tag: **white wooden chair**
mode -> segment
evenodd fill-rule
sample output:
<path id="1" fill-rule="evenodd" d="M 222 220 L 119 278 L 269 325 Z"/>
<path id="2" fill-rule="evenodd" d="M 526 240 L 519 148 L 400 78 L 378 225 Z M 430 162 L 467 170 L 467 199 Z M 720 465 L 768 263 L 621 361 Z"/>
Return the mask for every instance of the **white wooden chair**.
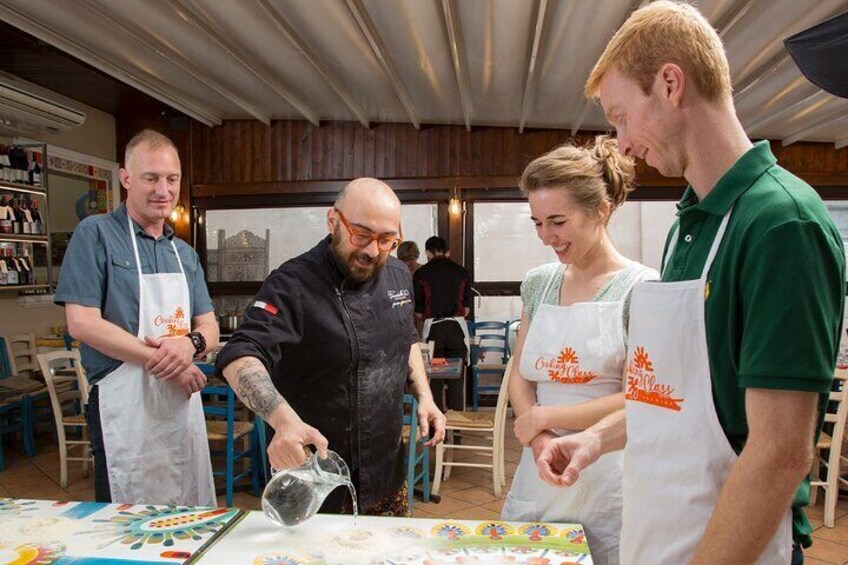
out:
<path id="1" fill-rule="evenodd" d="M 62 488 L 67 487 L 68 461 L 79 461 L 83 464 L 82 469 L 84 478 L 88 476 L 88 463 L 93 462 L 90 442 L 87 437 L 87 426 L 83 411 L 88 402 L 89 390 L 88 382 L 81 364 L 79 351 L 55 351 L 37 355 L 38 362 L 46 382 L 55 421 L 60 457 L 60 483 Z M 67 439 L 65 427 L 74 428 L 82 428 L 82 439 L 74 440 Z M 65 373 L 73 360 L 73 376 L 60 376 L 56 374 L 57 369 Z M 78 447 L 81 454 L 70 456 L 69 450 Z M 73 382 L 77 383 L 75 387 L 67 386 Z"/>
<path id="2" fill-rule="evenodd" d="M 438 494 L 442 479 L 449 480 L 451 467 L 463 467 L 492 468 L 494 495 L 500 497 L 506 482 L 504 468 L 504 438 L 508 398 L 508 383 L 512 360 L 506 364 L 505 374 L 500 386 L 495 412 L 463 411 L 455 411 L 451 410 L 446 413 L 446 440 L 436 447 L 436 460 L 432 494 Z M 491 456 L 487 463 L 479 460 L 466 461 L 455 461 L 454 451 L 464 452 L 473 455 Z M 484 442 L 480 443 L 472 443 L 478 439 L 476 434 L 482 434 Z M 458 435 L 463 439 L 461 444 L 453 443 Z M 464 432 L 476 432 L 472 436 Z"/>
<path id="3" fill-rule="evenodd" d="M 35 338 L 33 334 L 18 334 L 20 335 L 5 336 L 11 371 L 13 375 L 22 375 L 30 378 L 34 378 L 40 370 L 36 359 L 37 349 L 35 342 Z"/>
<path id="4" fill-rule="evenodd" d="M 829 411 L 825 416 L 825 422 L 833 424 L 832 436 L 822 433 L 817 443 L 810 478 L 811 491 L 810 496 L 810 506 L 815 505 L 817 498 L 817 489 L 821 487 L 825 491 L 824 514 L 824 525 L 829 528 L 834 528 L 835 514 L 840 485 L 848 487 L 848 480 L 840 477 L 840 468 L 844 463 L 848 463 L 848 459 L 842 455 L 843 439 L 848 411 L 848 370 L 836 370 L 835 379 L 839 384 L 841 389 L 837 392 L 831 392 L 829 399 L 831 403 L 837 403 L 835 412 Z M 830 455 L 825 459 L 821 454 L 822 450 L 828 450 Z M 821 472 L 823 466 L 826 472 L 823 478 Z"/>

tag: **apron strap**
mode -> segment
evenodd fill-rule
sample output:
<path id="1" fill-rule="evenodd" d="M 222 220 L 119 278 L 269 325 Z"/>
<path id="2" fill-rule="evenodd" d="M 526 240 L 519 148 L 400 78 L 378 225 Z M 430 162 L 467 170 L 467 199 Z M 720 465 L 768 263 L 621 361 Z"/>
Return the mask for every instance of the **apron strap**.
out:
<path id="1" fill-rule="evenodd" d="M 136 264 L 139 281 L 139 312 L 141 312 L 145 306 L 142 302 L 143 300 L 143 294 L 141 287 L 143 283 L 143 275 L 135 232 L 133 225 L 132 218 L 127 210 L 128 227 Z M 169 240 L 175 255 L 179 270 L 187 286 L 187 278 L 185 274 L 183 266 L 173 239 Z"/>
<path id="2" fill-rule="evenodd" d="M 733 208 L 732 206 L 724 216 L 715 237 L 710 250 L 702 272 L 701 279 L 705 280 L 710 269 L 726 230 Z M 679 237 L 679 221 L 675 228 L 669 247 L 668 251 L 663 259 L 661 266 L 661 277 L 664 277 L 666 268 L 676 248 Z"/>
<path id="3" fill-rule="evenodd" d="M 701 280 L 706 280 L 710 269 L 726 230 L 731 215 L 733 211 L 733 207 L 731 207 L 724 216 L 713 242 L 702 272 Z"/>
<path id="4" fill-rule="evenodd" d="M 665 270 L 676 247 L 677 242 L 679 237 L 679 219 L 678 222 L 675 226 L 669 246 L 668 250 L 662 260 L 660 272 L 662 279 L 664 276 Z"/>

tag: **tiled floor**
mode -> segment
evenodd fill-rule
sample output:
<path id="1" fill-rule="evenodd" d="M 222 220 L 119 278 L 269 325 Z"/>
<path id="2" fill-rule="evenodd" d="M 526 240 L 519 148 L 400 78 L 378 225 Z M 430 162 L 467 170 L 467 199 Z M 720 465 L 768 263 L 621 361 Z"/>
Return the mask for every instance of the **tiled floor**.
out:
<path id="1" fill-rule="evenodd" d="M 68 487 L 64 489 L 59 486 L 59 459 L 57 447 L 51 443 L 51 436 L 39 436 L 38 441 L 38 453 L 32 460 L 21 454 L 15 446 L 5 445 L 6 470 L 0 473 L 0 497 L 13 497 L 58 500 L 94 500 L 93 478 L 82 478 L 80 463 L 70 463 Z M 512 422 L 508 420 L 505 456 L 505 469 L 507 488 L 499 499 L 494 495 L 490 471 L 482 469 L 454 468 L 449 480 L 442 482 L 440 503 L 416 501 L 414 505 L 414 516 L 424 518 L 497 519 L 521 454 L 520 445 L 511 433 Z M 848 565 L 848 496 L 838 501 L 835 527 L 831 529 L 823 527 L 822 495 L 816 507 L 806 509 L 815 529 L 813 546 L 804 553 L 808 565 L 826 564 Z M 235 493 L 234 506 L 254 510 L 260 509 L 259 500 L 247 491 Z M 219 496 L 219 504 L 225 505 L 224 496 Z"/>

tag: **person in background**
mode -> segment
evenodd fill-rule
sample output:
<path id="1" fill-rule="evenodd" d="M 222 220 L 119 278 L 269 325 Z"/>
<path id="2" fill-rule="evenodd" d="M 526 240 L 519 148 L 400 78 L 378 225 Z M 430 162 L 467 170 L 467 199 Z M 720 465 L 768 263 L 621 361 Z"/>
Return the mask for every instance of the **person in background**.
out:
<path id="1" fill-rule="evenodd" d="M 397 255 L 398 259 L 405 263 L 409 269 L 412 275 L 422 266 L 418 263 L 418 259 L 420 256 L 420 251 L 417 245 L 414 241 L 404 241 L 399 246 L 397 250 Z"/>
<path id="2" fill-rule="evenodd" d="M 426 264 L 416 271 L 413 277 L 413 283 L 415 299 L 415 314 L 418 324 L 422 326 L 421 334 L 425 342 L 434 341 L 434 349 L 431 354 L 435 358 L 467 358 L 469 347 L 469 340 L 466 319 L 470 312 L 471 300 L 471 290 L 470 275 L 464 267 L 451 260 L 447 243 L 443 237 L 431 236 L 425 243 Z M 464 409 L 463 394 L 463 379 L 452 379 L 447 381 L 447 408 L 460 411 Z M 437 402 L 441 402 L 443 381 L 435 379 L 431 384 L 432 393 Z"/>
<path id="3" fill-rule="evenodd" d="M 602 565 L 619 564 L 618 548 L 621 531 L 621 456 L 611 454 L 585 473 L 578 488 L 560 489 L 547 485 L 539 478 L 535 457 L 551 439 L 589 427 L 624 406 L 623 376 L 630 291 L 638 281 L 660 278 L 657 272 L 618 253 L 610 239 L 607 226 L 614 211 L 622 205 L 633 188 L 634 164 L 620 153 L 614 140 L 600 135 L 587 147 L 564 145 L 534 160 L 525 168 L 519 186 L 528 199 L 538 238 L 555 251 L 558 261 L 529 270 L 521 287 L 523 311 L 509 388 L 510 400 L 516 416 L 514 431 L 525 448 L 502 511 L 502 519 L 516 521 L 575 522 L 583 523 L 595 562 Z"/>
<path id="4" fill-rule="evenodd" d="M 403 393 L 408 380 L 419 402 L 417 415 L 424 438 L 432 433 L 428 448 L 443 440 L 445 419 L 432 400 L 412 316 L 411 279 L 407 267 L 390 254 L 401 240 L 401 204 L 390 187 L 377 179 L 361 178 L 350 182 L 340 193 L 327 216 L 329 235 L 311 250 L 282 264 L 268 276 L 240 325 L 216 358 L 216 371 L 224 376 L 242 401 L 271 425 L 275 432 L 268 450 L 271 465 L 278 470 L 296 467 L 305 461 L 304 447 L 313 445 L 321 456 L 330 447 L 348 463 L 361 514 L 405 516 L 409 513 L 404 471 L 402 441 Z M 345 489 L 336 489 L 321 507 L 326 513 L 352 510 Z"/>
<path id="5" fill-rule="evenodd" d="M 692 5 L 658 0 L 634 12 L 610 42 L 587 80 L 586 95 L 599 98 L 608 120 L 616 128 L 620 149 L 670 177 L 684 176 L 689 185 L 678 204 L 678 218 L 666 241 L 661 282 L 637 284 L 631 300 L 625 412 L 615 413 L 584 432 L 550 441 L 538 458 L 539 469 L 545 480 L 557 486 L 578 484 L 601 455 L 625 447 L 621 562 L 671 564 L 803 563 L 802 546 L 809 547 L 811 529 L 800 507 L 807 505 L 814 441 L 831 387 L 842 324 L 845 260 L 842 240 L 819 195 L 807 184 L 778 165 L 767 140 L 752 145 L 735 113 L 728 61 L 719 35 Z"/>
<path id="6" fill-rule="evenodd" d="M 127 201 L 112 213 L 88 217 L 76 227 L 66 252 L 54 302 L 65 307 L 69 334 L 81 342 L 82 362 L 92 387 L 85 413 L 94 457 L 95 493 L 97 502 L 169 504 L 215 506 L 216 500 L 200 391 L 207 379 L 192 362 L 218 346 L 219 331 L 198 256 L 165 222 L 179 199 L 181 169 L 178 151 L 169 138 L 149 129 L 136 134 L 126 146 L 124 167 L 119 172 L 121 184 L 127 191 Z"/>

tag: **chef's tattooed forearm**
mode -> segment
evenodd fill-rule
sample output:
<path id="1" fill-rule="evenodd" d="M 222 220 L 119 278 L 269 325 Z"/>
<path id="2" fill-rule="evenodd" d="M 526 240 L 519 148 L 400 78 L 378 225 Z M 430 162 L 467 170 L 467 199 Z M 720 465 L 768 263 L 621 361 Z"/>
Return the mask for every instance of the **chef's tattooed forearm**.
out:
<path id="1" fill-rule="evenodd" d="M 267 371 L 262 363 L 254 359 L 248 359 L 238 370 L 237 392 L 240 399 L 255 413 L 267 421 L 271 413 L 281 404 L 287 402 L 276 389 Z"/>

